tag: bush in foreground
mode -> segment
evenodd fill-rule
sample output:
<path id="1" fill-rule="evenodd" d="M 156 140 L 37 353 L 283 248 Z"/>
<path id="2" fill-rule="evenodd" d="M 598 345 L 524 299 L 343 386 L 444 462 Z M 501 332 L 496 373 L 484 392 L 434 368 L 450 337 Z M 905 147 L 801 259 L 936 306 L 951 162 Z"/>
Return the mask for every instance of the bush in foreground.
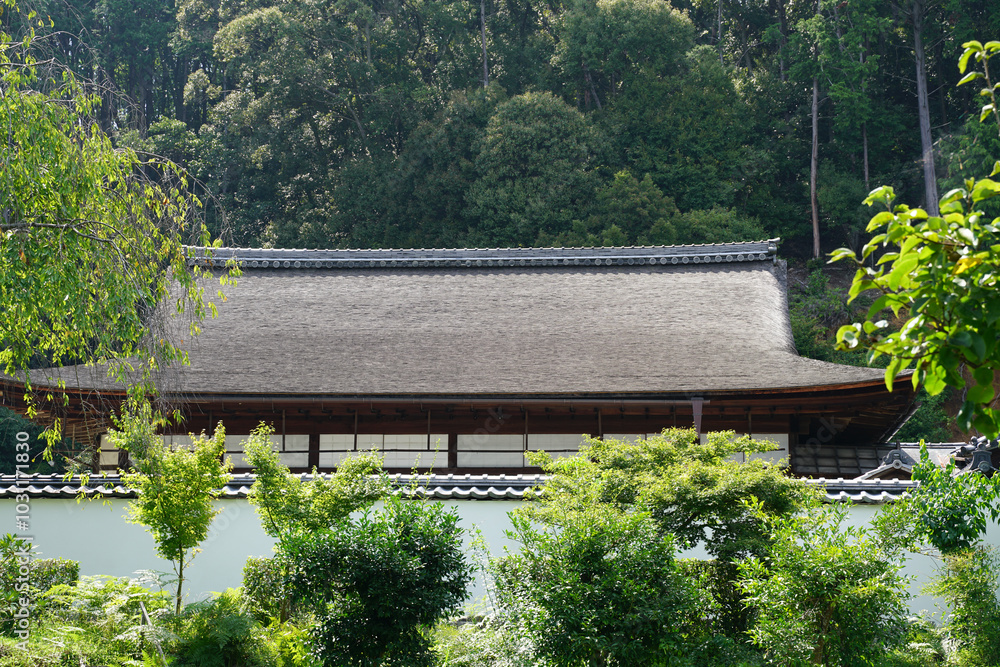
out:
<path id="1" fill-rule="evenodd" d="M 290 542 L 281 557 L 294 564 L 291 583 L 295 600 L 316 611 L 318 622 L 313 629 L 314 655 L 329 667 L 398 665 L 412 667 L 434 664 L 428 632 L 438 622 L 456 611 L 464 601 L 471 573 L 463 552 L 456 511 L 446 511 L 441 504 L 405 500 L 393 495 L 380 511 L 349 519 L 328 532 L 300 534 Z"/>

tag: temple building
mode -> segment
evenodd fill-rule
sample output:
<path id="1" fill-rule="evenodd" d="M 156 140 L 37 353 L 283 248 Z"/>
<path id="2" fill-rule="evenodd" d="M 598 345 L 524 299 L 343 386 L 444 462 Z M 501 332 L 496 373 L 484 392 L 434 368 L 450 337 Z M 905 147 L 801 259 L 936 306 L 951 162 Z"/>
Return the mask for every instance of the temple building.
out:
<path id="1" fill-rule="evenodd" d="M 886 444 L 912 411 L 913 393 L 908 381 L 887 392 L 882 370 L 833 364 L 799 357 L 793 343 L 787 305 L 785 264 L 776 258 L 777 240 L 759 242 L 669 247 L 413 250 L 307 250 L 221 249 L 196 260 L 220 267 L 235 259 L 244 272 L 199 336 L 178 343 L 189 352 L 190 365 L 166 368 L 156 378 L 161 398 L 185 416 L 170 438 L 225 425 L 229 452 L 237 471 L 247 472 L 239 444 L 261 421 L 273 426 L 284 463 L 296 471 L 333 469 L 349 453 L 378 447 L 391 471 L 431 470 L 442 475 L 535 473 L 523 452 L 541 449 L 558 456 L 576 452 L 585 436 L 632 439 L 673 427 L 693 427 L 701 433 L 727 429 L 775 443 L 769 458 L 789 460 L 794 475 L 853 478 L 879 468 L 891 447 Z M 33 371 L 36 386 L 63 379 L 68 403 L 53 402 L 70 428 L 99 440 L 108 412 L 123 395 L 92 366 Z M 3 381 L 2 403 L 19 409 L 24 387 L 9 379 Z M 102 441 L 101 464 L 111 469 L 119 463 L 119 454 Z"/>

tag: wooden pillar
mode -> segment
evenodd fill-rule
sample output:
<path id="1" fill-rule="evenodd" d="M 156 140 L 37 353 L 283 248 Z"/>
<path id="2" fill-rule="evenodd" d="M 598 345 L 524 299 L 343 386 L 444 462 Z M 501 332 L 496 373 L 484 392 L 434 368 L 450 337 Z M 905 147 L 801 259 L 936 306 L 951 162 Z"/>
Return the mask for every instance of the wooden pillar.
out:
<path id="1" fill-rule="evenodd" d="M 448 444 L 447 449 L 448 457 L 447 468 L 451 470 L 456 470 L 458 467 L 458 433 L 448 433 Z"/>
<path id="2" fill-rule="evenodd" d="M 320 435 L 314 426 L 309 434 L 308 465 L 307 463 L 309 469 L 318 468 L 319 464 L 319 459 Z"/>

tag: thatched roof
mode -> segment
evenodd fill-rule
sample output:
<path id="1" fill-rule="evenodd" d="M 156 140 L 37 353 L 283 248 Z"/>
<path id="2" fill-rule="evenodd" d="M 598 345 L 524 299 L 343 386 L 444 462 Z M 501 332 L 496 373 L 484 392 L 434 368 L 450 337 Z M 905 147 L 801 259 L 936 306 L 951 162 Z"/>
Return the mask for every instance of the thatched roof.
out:
<path id="1" fill-rule="evenodd" d="M 167 392 L 182 395 L 463 396 L 625 396 L 783 390 L 882 382 L 882 370 L 842 366 L 801 358 L 794 349 L 787 310 L 784 264 L 775 259 L 775 241 L 751 243 L 668 247 L 580 249 L 329 251 L 228 249 L 214 252 L 212 264 L 236 257 L 245 271 L 235 287 L 226 288 L 228 300 L 218 305 L 218 318 L 204 321 L 202 335 L 182 343 L 190 352 L 191 366 L 168 370 L 160 385 Z"/>

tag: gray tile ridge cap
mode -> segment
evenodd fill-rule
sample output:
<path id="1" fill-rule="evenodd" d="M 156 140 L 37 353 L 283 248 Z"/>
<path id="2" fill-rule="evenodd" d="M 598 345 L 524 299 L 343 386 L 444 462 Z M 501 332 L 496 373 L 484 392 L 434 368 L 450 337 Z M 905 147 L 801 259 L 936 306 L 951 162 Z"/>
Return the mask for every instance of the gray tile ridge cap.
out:
<path id="1" fill-rule="evenodd" d="M 819 477 L 817 478 L 805 478 L 804 481 L 811 486 L 819 486 L 829 489 L 870 489 L 875 488 L 900 490 L 914 488 L 920 483 L 914 480 L 870 478 L 857 477 L 853 478 L 846 478 L 842 477 L 832 478 Z"/>
<path id="2" fill-rule="evenodd" d="M 847 479 L 842 478 L 816 478 L 803 480 L 810 486 L 819 488 L 827 502 L 839 503 L 844 502 L 867 504 L 878 504 L 897 501 L 918 485 L 917 481 L 894 479 Z"/>
<path id="3" fill-rule="evenodd" d="M 522 500 L 548 478 L 540 473 L 498 474 L 398 474 L 388 475 L 396 487 L 405 495 L 432 499 L 507 500 Z M 84 486 L 78 476 L 67 479 L 58 474 L 35 474 L 27 476 L 0 475 L 0 498 L 7 497 L 14 493 L 28 493 L 31 497 L 70 498 L 80 493 L 87 497 L 128 498 L 134 496 L 134 491 L 123 486 L 118 474 L 93 475 Z M 820 488 L 829 502 L 886 502 L 900 497 L 919 483 L 911 480 L 887 479 L 850 479 L 841 477 L 804 479 L 805 484 Z M 244 473 L 233 476 L 224 488 L 220 497 L 229 499 L 246 497 L 253 474 Z M 412 484 L 413 477 L 422 478 L 418 484 Z M 311 473 L 301 473 L 299 477 L 311 477 Z"/>
<path id="4" fill-rule="evenodd" d="M 406 491 L 410 486 L 420 494 L 434 495 L 438 493 L 465 491 L 503 496 L 521 496 L 549 478 L 542 473 L 514 474 L 407 474 L 398 473 L 388 475 L 394 487 Z M 78 474 L 68 478 L 60 474 L 35 474 L 29 475 L 0 475 L 0 497 L 11 493 L 26 492 L 30 495 L 77 494 L 107 496 L 131 496 L 135 493 L 123 485 L 121 475 L 117 473 L 95 474 L 88 476 L 86 485 Z M 225 497 L 242 497 L 256 478 L 253 473 L 239 473 L 232 475 L 222 490 Z M 296 477 L 303 479 L 313 479 L 313 473 L 297 473 Z M 319 473 L 323 478 L 328 478 L 331 473 Z"/>
<path id="5" fill-rule="evenodd" d="M 863 473 L 852 481 L 901 481 L 899 480 L 893 480 L 883 479 L 877 476 L 884 472 L 895 471 L 901 471 L 908 472 L 912 470 L 912 465 L 902 463 L 899 461 L 894 461 L 891 463 L 883 463 L 878 467 Z"/>
<path id="6" fill-rule="evenodd" d="M 530 260 L 539 261 L 607 260 L 649 258 L 663 259 L 704 258 L 704 263 L 714 262 L 774 261 L 780 239 L 710 244 L 560 248 L 489 248 L 419 249 L 283 249 L 227 247 L 221 248 L 188 247 L 194 254 L 192 263 L 208 260 L 213 264 L 220 265 L 233 258 L 243 266 L 249 265 L 255 269 L 253 262 L 269 262 L 264 268 L 328 268 L 308 264 L 303 267 L 302 262 L 331 262 L 339 266 L 341 262 L 387 262 L 385 266 L 396 266 L 397 262 L 470 261 Z"/>
<path id="7" fill-rule="evenodd" d="M 347 248 L 318 249 L 302 248 L 258 248 L 246 246 L 224 246 L 217 248 L 202 246 L 184 246 L 185 249 L 200 252 L 210 250 L 214 253 L 305 253 L 309 254 L 324 253 L 371 253 L 375 254 L 396 253 L 449 253 L 472 252 L 526 253 L 539 252 L 584 252 L 626 250 L 676 250 L 706 248 L 717 249 L 734 248 L 742 246 L 764 246 L 777 245 L 781 241 L 780 237 L 765 239 L 694 244 L 609 246 L 576 246 L 512 247 L 438 248 Z"/>
<path id="8" fill-rule="evenodd" d="M 487 486 L 536 485 L 547 480 L 550 476 L 543 473 L 492 474 L 454 473 L 395 473 L 387 475 L 395 484 L 416 482 L 425 484 L 462 483 L 466 485 Z M 122 482 L 121 475 L 114 473 L 88 475 L 86 485 L 82 484 L 82 478 L 77 475 L 67 478 L 59 473 L 45 474 L 33 473 L 29 475 L 0 474 L 0 488 L 22 486 L 71 486 L 92 488 L 121 486 Z M 802 478 L 807 484 L 840 487 L 852 486 L 863 487 L 909 487 L 918 485 L 916 481 L 895 479 L 835 478 L 818 477 L 814 478 Z M 227 486 L 243 486 L 254 481 L 257 477 L 252 473 L 237 473 L 230 476 Z M 292 473 L 301 479 L 312 479 L 313 473 Z M 325 478 L 331 473 L 318 473 Z"/>

